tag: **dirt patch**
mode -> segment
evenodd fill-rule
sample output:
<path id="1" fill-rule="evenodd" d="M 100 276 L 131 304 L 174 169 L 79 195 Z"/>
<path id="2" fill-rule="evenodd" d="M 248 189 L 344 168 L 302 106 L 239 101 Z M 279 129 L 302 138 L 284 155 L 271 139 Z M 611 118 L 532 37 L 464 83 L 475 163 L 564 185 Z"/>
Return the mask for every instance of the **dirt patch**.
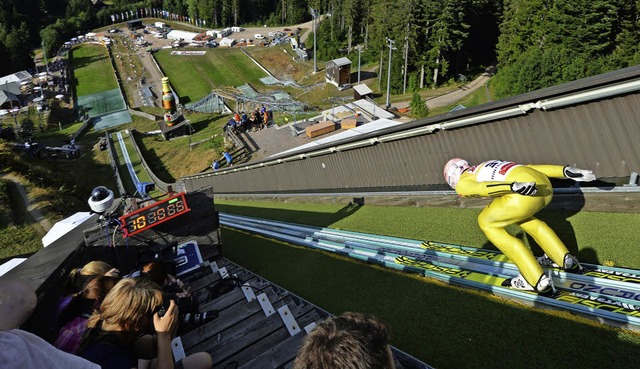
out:
<path id="1" fill-rule="evenodd" d="M 286 46 L 284 47 L 274 47 L 251 50 L 247 50 L 252 57 L 254 58 L 271 73 L 277 78 L 281 80 L 292 80 L 299 81 L 311 71 L 311 68 L 303 62 L 294 59 L 293 52 L 287 49 L 290 47 Z"/>

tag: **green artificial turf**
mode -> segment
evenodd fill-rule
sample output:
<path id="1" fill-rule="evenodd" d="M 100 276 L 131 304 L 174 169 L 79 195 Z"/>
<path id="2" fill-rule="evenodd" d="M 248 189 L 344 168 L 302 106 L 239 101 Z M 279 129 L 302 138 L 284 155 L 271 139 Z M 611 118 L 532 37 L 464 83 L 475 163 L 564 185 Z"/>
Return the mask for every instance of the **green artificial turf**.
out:
<path id="1" fill-rule="evenodd" d="M 85 44 L 76 47 L 72 50 L 71 67 L 73 74 L 72 85 L 76 92 L 76 96 L 82 96 L 110 90 L 118 88 L 118 86 L 108 54 L 108 52 L 104 46 L 89 44 Z"/>
<path id="2" fill-rule="evenodd" d="M 215 89 L 223 89 L 228 86 L 239 86 L 247 83 L 254 86 L 263 86 L 259 79 L 269 75 L 261 69 L 247 56 L 238 49 L 208 49 L 204 55 L 193 56 L 181 55 L 171 55 L 171 49 L 163 49 L 153 54 L 175 90 L 179 95 L 181 103 L 195 102 L 209 94 Z"/>
<path id="3" fill-rule="evenodd" d="M 393 345 L 438 368 L 637 368 L 635 356 L 640 348 L 640 335 L 625 330 L 613 328 L 575 317 L 566 312 L 556 312 L 524 306 L 480 292 L 464 290 L 424 278 L 378 267 L 360 262 L 223 228 L 223 255 L 228 258 L 334 314 L 346 311 L 370 312 L 391 324 Z M 477 209 L 415 208 L 341 205 L 216 201 L 218 211 L 291 222 L 418 239 L 426 239 L 492 248 L 476 226 Z M 574 237 L 580 247 L 580 254 L 598 259 L 610 258 L 638 267 L 635 247 L 639 238 L 634 230 L 639 218 L 637 214 L 543 212 L 542 215 L 567 243 L 566 237 Z"/>

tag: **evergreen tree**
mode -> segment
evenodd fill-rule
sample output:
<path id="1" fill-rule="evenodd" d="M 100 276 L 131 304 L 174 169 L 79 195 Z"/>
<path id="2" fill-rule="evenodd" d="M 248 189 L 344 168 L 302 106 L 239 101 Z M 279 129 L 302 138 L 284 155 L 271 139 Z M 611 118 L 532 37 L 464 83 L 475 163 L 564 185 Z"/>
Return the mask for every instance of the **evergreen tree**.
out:
<path id="1" fill-rule="evenodd" d="M 33 51 L 29 41 L 29 32 L 26 23 L 24 23 L 18 28 L 13 28 L 5 37 L 4 44 L 8 52 L 8 58 L 13 69 L 15 71 L 28 68 L 33 65 Z"/>
<path id="2" fill-rule="evenodd" d="M 427 117 L 429 114 L 429 109 L 425 101 L 418 92 L 414 92 L 412 99 L 410 103 L 411 113 L 412 117 L 418 119 Z"/>

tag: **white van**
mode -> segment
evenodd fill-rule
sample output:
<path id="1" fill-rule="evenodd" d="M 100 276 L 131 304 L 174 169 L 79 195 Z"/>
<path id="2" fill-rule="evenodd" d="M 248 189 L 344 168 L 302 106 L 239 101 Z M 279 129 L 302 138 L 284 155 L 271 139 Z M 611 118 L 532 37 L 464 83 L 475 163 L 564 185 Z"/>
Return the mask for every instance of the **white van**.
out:
<path id="1" fill-rule="evenodd" d="M 261 34 L 255 34 L 254 37 L 256 39 L 264 39 L 264 36 Z"/>

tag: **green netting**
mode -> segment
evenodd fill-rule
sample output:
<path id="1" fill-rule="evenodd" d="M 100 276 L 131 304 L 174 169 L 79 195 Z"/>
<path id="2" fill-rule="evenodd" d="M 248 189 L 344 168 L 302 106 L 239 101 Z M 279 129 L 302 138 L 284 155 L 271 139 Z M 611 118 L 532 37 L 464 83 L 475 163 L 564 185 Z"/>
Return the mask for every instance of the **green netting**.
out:
<path id="1" fill-rule="evenodd" d="M 86 112 L 91 117 L 97 117 L 114 112 L 126 109 L 126 105 L 123 97 L 119 89 L 114 89 L 98 93 L 82 96 L 78 96 L 78 105 L 81 112 Z"/>
<path id="2" fill-rule="evenodd" d="M 241 91 L 244 96 L 251 98 L 257 97 L 258 95 L 258 93 L 250 86 L 246 84 L 245 85 L 239 86 L 236 87 L 237 90 Z"/>
<path id="3" fill-rule="evenodd" d="M 276 92 L 271 95 L 276 99 L 276 101 L 287 99 L 291 98 L 290 97 L 290 95 L 288 93 L 284 92 Z"/>
<path id="4" fill-rule="evenodd" d="M 271 85 L 282 84 L 282 82 L 272 76 L 270 76 L 266 77 L 260 78 L 260 81 L 264 83 L 266 85 Z"/>
<path id="5" fill-rule="evenodd" d="M 102 130 L 128 123 L 132 122 L 132 117 L 128 110 L 123 110 L 115 112 L 106 114 L 92 119 L 93 129 L 98 130 Z"/>

